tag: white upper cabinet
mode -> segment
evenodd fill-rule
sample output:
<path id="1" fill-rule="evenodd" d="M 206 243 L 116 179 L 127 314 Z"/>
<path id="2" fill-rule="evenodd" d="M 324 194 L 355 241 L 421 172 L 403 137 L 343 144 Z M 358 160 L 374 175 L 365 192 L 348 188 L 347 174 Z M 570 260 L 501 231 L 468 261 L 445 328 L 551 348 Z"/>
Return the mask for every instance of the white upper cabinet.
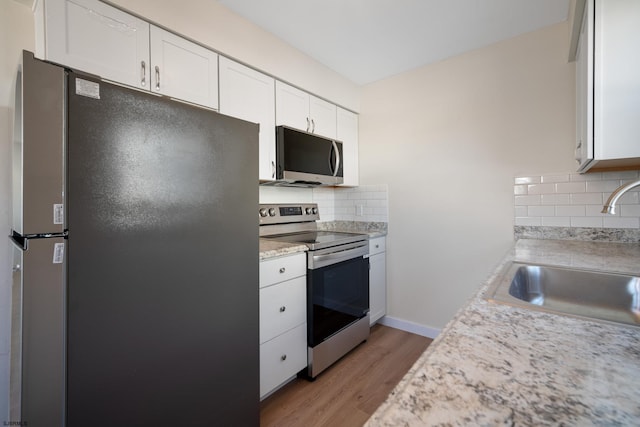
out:
<path id="1" fill-rule="evenodd" d="M 337 107 L 333 104 L 311 95 L 306 92 L 279 81 L 276 81 L 276 125 L 284 125 L 329 138 L 336 139 L 336 121 Z"/>
<path id="2" fill-rule="evenodd" d="M 36 56 L 65 66 L 97 75 L 104 79 L 147 90 L 215 109 L 218 105 L 217 53 L 157 27 L 97 0 L 39 0 L 36 6 Z"/>
<path id="3" fill-rule="evenodd" d="M 343 173 L 344 181 L 342 185 L 347 186 L 359 186 L 359 180 L 358 135 L 358 115 L 342 108 L 337 107 L 337 126 L 336 139 L 343 143 Z"/>
<path id="4" fill-rule="evenodd" d="M 216 109 L 218 108 L 218 55 L 212 51 L 169 32 L 155 26 L 151 25 L 150 29 L 151 43 L 151 90 L 172 97 L 192 102 L 201 105 Z"/>
<path id="5" fill-rule="evenodd" d="M 640 2 L 636 0 L 587 0 L 580 33 L 573 36 L 579 37 L 576 59 L 576 95 L 577 127 L 576 158 L 579 164 L 579 171 L 584 172 L 590 169 L 598 169 L 636 166 L 640 165 L 640 143 L 638 139 L 640 132 L 640 121 L 637 116 L 640 109 L 640 57 L 637 52 L 640 41 Z"/>
<path id="6" fill-rule="evenodd" d="M 149 23 L 95 0 L 41 0 L 36 3 L 35 17 L 36 21 L 36 56 L 57 63 L 73 68 L 98 75 L 106 79 L 141 88 L 149 88 L 150 67 L 149 62 Z"/>
<path id="7" fill-rule="evenodd" d="M 259 124 L 260 128 L 259 137 L 259 180 L 273 180 L 275 176 L 275 80 L 271 77 L 224 57 L 219 58 L 219 84 L 220 112 L 224 114 Z"/>

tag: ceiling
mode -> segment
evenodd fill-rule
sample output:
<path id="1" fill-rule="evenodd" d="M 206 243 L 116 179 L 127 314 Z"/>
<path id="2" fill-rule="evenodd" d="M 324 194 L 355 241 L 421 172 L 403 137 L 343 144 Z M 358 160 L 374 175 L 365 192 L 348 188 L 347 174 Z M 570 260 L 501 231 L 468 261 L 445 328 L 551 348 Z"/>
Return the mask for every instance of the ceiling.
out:
<path id="1" fill-rule="evenodd" d="M 375 81 L 531 31 L 567 20 L 570 0 L 216 0 L 227 7 L 354 82 L 361 85 Z"/>

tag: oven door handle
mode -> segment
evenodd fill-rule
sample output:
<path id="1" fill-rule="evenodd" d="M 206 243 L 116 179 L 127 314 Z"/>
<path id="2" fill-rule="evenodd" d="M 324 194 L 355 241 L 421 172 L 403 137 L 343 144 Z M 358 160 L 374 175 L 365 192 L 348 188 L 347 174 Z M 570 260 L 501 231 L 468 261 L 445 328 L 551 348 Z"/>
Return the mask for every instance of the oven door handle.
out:
<path id="1" fill-rule="evenodd" d="M 309 253 L 309 269 L 317 269 L 351 259 L 368 255 L 368 245 L 366 244 L 357 247 L 327 254 L 313 255 Z"/>

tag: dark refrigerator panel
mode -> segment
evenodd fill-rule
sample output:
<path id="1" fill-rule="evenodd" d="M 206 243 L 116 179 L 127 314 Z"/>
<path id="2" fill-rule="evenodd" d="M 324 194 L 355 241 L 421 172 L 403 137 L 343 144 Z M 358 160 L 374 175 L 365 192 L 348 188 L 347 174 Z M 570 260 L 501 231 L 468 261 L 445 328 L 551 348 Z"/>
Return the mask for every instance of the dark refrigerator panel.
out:
<path id="1" fill-rule="evenodd" d="M 32 53 L 24 51 L 16 81 L 13 150 L 13 175 L 12 179 L 13 191 L 13 230 L 23 236 L 63 232 L 64 226 L 63 198 L 64 184 L 64 161 L 65 77 L 64 69 L 50 64 L 35 60 Z"/>
<path id="2" fill-rule="evenodd" d="M 258 203 L 258 126 L 149 94 L 139 92 L 70 73 L 68 85 L 68 291 L 67 426 L 160 425 L 259 425 L 258 248 L 258 225 L 254 218 Z"/>
<path id="3" fill-rule="evenodd" d="M 14 247 L 12 306 L 11 378 L 10 382 L 11 404 L 10 410 L 11 420 L 21 420 L 26 424 L 36 426 L 63 426 L 65 402 L 65 328 L 64 237 L 27 240 L 26 249 Z"/>

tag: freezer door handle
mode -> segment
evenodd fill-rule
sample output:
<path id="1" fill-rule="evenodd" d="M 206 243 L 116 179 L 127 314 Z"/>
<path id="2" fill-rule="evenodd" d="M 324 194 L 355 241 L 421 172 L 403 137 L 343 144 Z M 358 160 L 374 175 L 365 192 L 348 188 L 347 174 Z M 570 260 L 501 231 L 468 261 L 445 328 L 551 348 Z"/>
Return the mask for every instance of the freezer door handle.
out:
<path id="1" fill-rule="evenodd" d="M 28 239 L 22 236 L 14 231 L 12 231 L 12 235 L 9 236 L 9 237 L 11 241 L 16 247 L 22 251 L 26 251 L 27 249 L 27 245 Z"/>

